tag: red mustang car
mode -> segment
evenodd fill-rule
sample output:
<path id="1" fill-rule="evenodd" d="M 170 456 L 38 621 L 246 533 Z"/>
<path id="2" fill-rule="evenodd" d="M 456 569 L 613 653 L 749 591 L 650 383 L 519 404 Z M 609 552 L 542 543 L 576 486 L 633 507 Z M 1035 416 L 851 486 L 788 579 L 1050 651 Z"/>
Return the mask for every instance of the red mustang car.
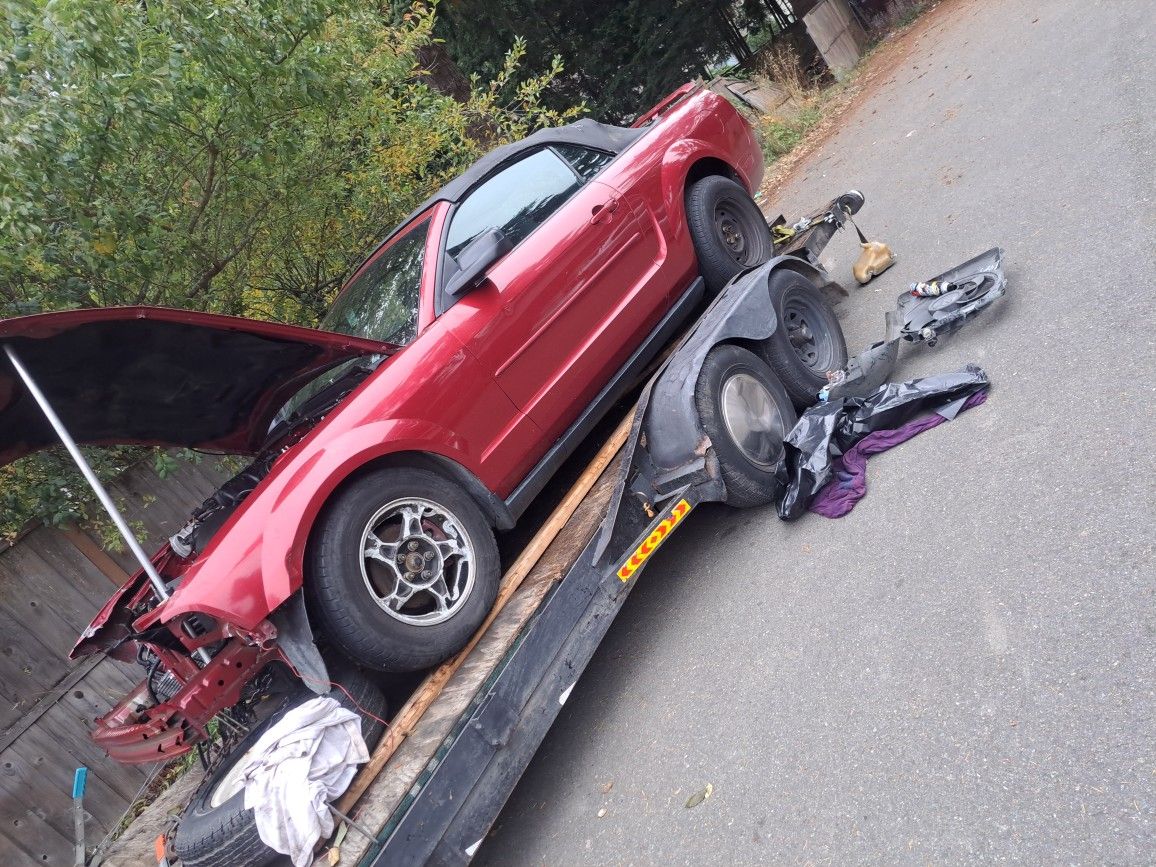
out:
<path id="1" fill-rule="evenodd" d="M 384 714 L 380 696 L 342 660 L 382 671 L 412 671 L 435 665 L 463 646 L 493 604 L 501 572 L 493 530 L 509 529 L 570 452 L 699 306 L 734 276 L 770 258 L 773 247 L 765 222 L 751 195 L 761 180 L 764 158 L 749 126 L 724 98 L 687 85 L 629 129 L 582 120 L 494 150 L 423 204 L 373 252 L 344 288 L 318 330 L 152 307 L 84 310 L 24 317 L 0 323 L 0 340 L 29 372 L 77 442 L 183 446 L 253 456 L 251 465 L 212 496 L 152 560 L 164 591 L 143 570 L 116 593 L 82 636 L 73 655 L 103 651 L 146 668 L 141 686 L 98 722 L 94 737 L 116 759 L 144 763 L 178 755 L 206 737 L 210 719 L 244 723 L 252 704 L 269 692 L 271 663 L 288 663 L 313 686 L 342 676 L 363 707 Z M 0 361 L 0 463 L 55 442 L 52 429 L 8 361 Z M 817 377 L 847 360 L 840 345 L 804 347 Z M 206 814 L 236 795 L 237 781 L 205 797 Z M 814 343 L 823 330 L 801 324 L 797 332 Z"/>

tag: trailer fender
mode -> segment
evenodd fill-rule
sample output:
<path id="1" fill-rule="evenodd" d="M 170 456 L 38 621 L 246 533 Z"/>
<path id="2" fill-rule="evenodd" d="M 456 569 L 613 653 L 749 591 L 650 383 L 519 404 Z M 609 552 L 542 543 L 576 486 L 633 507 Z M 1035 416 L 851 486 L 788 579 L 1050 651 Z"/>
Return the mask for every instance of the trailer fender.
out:
<path id="1" fill-rule="evenodd" d="M 718 296 L 672 356 L 650 389 L 643 427 L 648 455 L 654 467 L 659 489 L 675 487 L 674 480 L 684 475 L 701 474 L 702 470 L 717 478 L 717 467 L 711 468 L 709 458 L 706 462 L 705 435 L 694 402 L 694 394 L 699 374 L 708 352 L 719 344 L 740 341 L 765 341 L 780 325 L 770 300 L 768 282 L 773 273 L 784 268 L 798 272 L 821 289 L 832 281 L 820 267 L 793 256 L 779 256 L 733 280 Z"/>

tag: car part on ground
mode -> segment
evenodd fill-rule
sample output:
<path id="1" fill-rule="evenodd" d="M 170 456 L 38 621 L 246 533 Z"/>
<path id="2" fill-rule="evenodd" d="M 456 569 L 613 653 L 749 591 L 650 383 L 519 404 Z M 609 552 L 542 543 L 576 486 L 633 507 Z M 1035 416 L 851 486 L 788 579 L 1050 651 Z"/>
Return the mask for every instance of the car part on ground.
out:
<path id="1" fill-rule="evenodd" d="M 460 649 L 481 623 L 497 595 L 500 567 L 494 535 L 479 507 L 463 489 L 428 469 L 389 467 L 361 476 L 339 492 L 322 514 L 310 543 L 310 571 L 306 585 L 322 630 L 335 645 L 360 664 L 384 671 L 405 672 L 434 666 Z"/>
<path id="2" fill-rule="evenodd" d="M 1005 294 L 1007 281 L 1003 271 L 1004 251 L 997 246 L 923 283 L 953 287 L 934 296 L 909 290 L 899 294 L 895 310 L 887 312 L 885 319 L 885 338 L 852 358 L 843 369 L 833 372 L 819 394 L 819 400 L 870 395 L 889 379 L 898 357 L 899 341 L 923 342 L 933 347 L 939 338 L 956 330 L 969 318 Z"/>
<path id="3" fill-rule="evenodd" d="M 783 456 L 783 439 L 795 423 L 796 417 L 790 398 L 767 363 L 751 352 L 735 345 L 723 344 L 712 349 L 703 363 L 695 388 L 695 402 L 701 423 L 717 455 L 726 491 L 725 502 L 738 508 L 762 505 L 773 501 L 777 492 L 776 469 Z"/>
<path id="4" fill-rule="evenodd" d="M 765 263 L 774 254 L 774 245 L 768 232 L 765 217 L 746 189 L 734 180 L 718 175 L 711 175 L 695 182 L 688 189 L 685 200 L 687 221 L 701 273 L 705 280 L 708 297 L 715 297 L 736 275 Z"/>
<path id="5" fill-rule="evenodd" d="M 827 372 L 840 369 L 847 364 L 846 342 L 834 311 L 812 281 L 792 270 L 782 269 L 771 274 L 768 285 L 772 305 L 781 325 L 763 344 L 770 364 L 796 407 L 803 408 L 816 402 L 819 389 L 828 382 Z"/>
<path id="6" fill-rule="evenodd" d="M 878 241 L 869 241 L 860 233 L 861 243 L 861 253 L 852 267 L 853 276 L 860 285 L 864 285 L 889 268 L 896 262 L 896 256 L 886 243 Z"/>
<path id="7" fill-rule="evenodd" d="M 831 400 L 808 409 L 785 439 L 786 459 L 780 466 L 779 480 L 784 493 L 778 504 L 779 518 L 793 520 L 804 514 L 815 495 L 832 479 L 834 460 L 872 432 L 899 428 L 907 422 L 933 412 L 952 418 L 972 395 L 989 387 L 989 381 L 985 372 L 977 366 L 970 365 L 962 371 L 884 385 L 867 397 L 844 397 Z"/>
<path id="8" fill-rule="evenodd" d="M 937 295 L 925 295 L 916 290 L 909 291 L 899 296 L 896 309 L 902 318 L 900 330 L 901 336 L 910 342 L 923 341 L 933 347 L 939 338 L 955 331 L 970 317 L 991 304 L 1005 294 L 1007 281 L 1003 271 L 1004 251 L 997 246 L 925 282 L 942 286 L 949 284 L 952 288 Z"/>
<path id="9" fill-rule="evenodd" d="M 948 407 L 907 422 L 897 428 L 873 431 L 860 440 L 846 452 L 834 457 L 830 481 L 820 489 L 809 505 L 809 510 L 829 518 L 839 518 L 849 513 L 867 493 L 866 474 L 867 458 L 887 450 L 951 419 L 958 403 L 953 403 Z M 961 412 L 982 404 L 987 398 L 988 390 L 972 393 L 957 410 Z"/>
<path id="10" fill-rule="evenodd" d="M 185 867 L 262 867 L 278 857 L 278 853 L 265 844 L 258 832 L 253 810 L 245 808 L 242 782 L 237 773 L 249 752 L 264 733 L 290 710 L 315 696 L 311 690 L 298 689 L 282 699 L 277 707 L 261 722 L 253 727 L 208 773 L 182 815 L 174 841 L 174 848 Z M 362 716 L 362 736 L 371 751 L 384 732 L 388 711 L 383 693 L 368 675 L 349 663 L 339 661 L 333 664 L 331 696 L 340 704 Z"/>

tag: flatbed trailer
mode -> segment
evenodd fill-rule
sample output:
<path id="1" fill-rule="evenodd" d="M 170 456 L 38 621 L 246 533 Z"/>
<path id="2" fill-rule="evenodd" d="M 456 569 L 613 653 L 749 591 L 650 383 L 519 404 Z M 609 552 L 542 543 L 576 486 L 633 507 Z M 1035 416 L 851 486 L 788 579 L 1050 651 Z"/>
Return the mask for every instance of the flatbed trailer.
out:
<path id="1" fill-rule="evenodd" d="M 634 406 L 504 576 L 494 612 L 463 651 L 428 676 L 397 715 L 369 761 L 335 808 L 350 819 L 334 862 L 324 849 L 316 865 L 466 864 L 472 859 L 639 577 L 647 560 L 700 503 L 724 500 L 726 493 L 716 460 L 688 402 L 706 353 L 719 342 L 766 339 L 778 325 L 764 287 L 771 271 L 785 267 L 805 274 L 831 299 L 848 294 L 818 265 L 818 255 L 839 227 L 864 203 L 860 193 L 847 193 L 776 239 L 776 257 L 730 284 L 668 349 Z M 654 449 L 665 451 L 666 461 L 656 461 Z"/>

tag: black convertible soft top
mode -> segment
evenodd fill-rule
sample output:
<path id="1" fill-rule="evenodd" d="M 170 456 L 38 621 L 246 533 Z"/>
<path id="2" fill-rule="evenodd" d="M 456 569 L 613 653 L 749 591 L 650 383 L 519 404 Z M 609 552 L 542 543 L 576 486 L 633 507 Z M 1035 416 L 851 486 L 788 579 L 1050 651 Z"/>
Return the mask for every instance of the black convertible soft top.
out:
<path id="1" fill-rule="evenodd" d="M 515 160 L 524 153 L 549 144 L 572 144 L 616 154 L 624 150 L 647 131 L 642 128 L 628 128 L 605 124 L 586 118 L 567 125 L 540 130 L 521 140 L 501 146 L 485 155 L 427 199 L 400 223 L 384 240 L 387 241 L 419 215 L 438 201 L 457 203 L 471 189 L 499 167 Z"/>

